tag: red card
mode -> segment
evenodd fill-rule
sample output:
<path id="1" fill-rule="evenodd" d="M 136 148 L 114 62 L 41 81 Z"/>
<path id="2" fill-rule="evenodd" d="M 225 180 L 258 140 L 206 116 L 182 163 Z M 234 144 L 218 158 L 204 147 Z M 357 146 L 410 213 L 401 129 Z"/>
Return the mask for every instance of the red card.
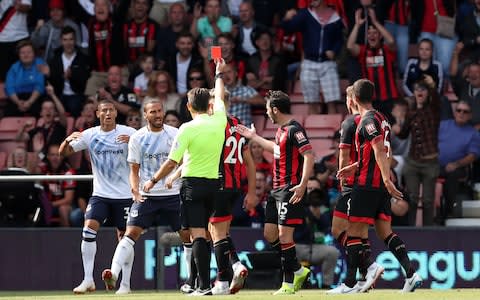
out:
<path id="1" fill-rule="evenodd" d="M 214 59 L 220 59 L 222 57 L 221 48 L 220 46 L 212 46 L 211 49 L 211 58 Z"/>

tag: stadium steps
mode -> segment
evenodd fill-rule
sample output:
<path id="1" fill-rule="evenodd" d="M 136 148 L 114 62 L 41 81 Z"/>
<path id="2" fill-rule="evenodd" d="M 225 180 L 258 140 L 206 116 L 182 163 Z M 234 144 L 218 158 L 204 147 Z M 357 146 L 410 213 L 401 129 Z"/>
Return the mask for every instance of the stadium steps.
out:
<path id="1" fill-rule="evenodd" d="M 447 219 L 445 222 L 445 226 L 452 227 L 480 227 L 480 218 L 450 218 L 452 219 Z"/>

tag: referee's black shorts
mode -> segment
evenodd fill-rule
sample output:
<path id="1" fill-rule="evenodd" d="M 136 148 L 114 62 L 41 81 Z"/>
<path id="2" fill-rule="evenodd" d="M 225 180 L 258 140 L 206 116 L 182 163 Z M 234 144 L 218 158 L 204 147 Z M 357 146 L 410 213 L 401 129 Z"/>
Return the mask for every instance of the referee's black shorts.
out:
<path id="1" fill-rule="evenodd" d="M 214 196 L 220 187 L 218 179 L 212 179 L 193 177 L 182 178 L 182 183 L 180 191 L 181 201 L 181 220 L 183 229 L 194 228 L 207 228 L 208 224 L 208 220 L 213 210 Z"/>

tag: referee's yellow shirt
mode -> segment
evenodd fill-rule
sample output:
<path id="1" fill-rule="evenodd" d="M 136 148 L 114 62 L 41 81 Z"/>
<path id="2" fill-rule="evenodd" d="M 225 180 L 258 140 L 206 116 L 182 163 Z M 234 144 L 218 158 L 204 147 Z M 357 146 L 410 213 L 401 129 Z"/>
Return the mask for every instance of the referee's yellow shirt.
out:
<path id="1" fill-rule="evenodd" d="M 201 114 L 191 121 L 183 124 L 180 128 L 170 151 L 169 158 L 178 163 L 183 158 L 183 164 L 181 177 L 195 177 L 211 179 L 218 179 L 220 155 L 223 149 L 225 133 L 225 129 L 227 121 L 224 103 L 221 99 L 215 99 L 214 106 L 214 114 L 210 116 L 207 114 Z"/>

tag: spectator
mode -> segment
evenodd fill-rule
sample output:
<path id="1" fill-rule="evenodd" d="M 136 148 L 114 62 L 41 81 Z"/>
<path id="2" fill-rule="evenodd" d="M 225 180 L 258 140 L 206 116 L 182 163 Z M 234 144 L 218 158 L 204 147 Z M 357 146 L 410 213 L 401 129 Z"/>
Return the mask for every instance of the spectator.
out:
<path id="1" fill-rule="evenodd" d="M 7 164 L 7 169 L 15 168 L 19 168 L 30 174 L 36 174 L 39 172 L 38 165 L 38 159 L 34 156 L 29 156 L 25 148 L 21 147 L 18 147 L 8 155 Z"/>
<path id="2" fill-rule="evenodd" d="M 36 49 L 43 49 L 43 59 L 46 61 L 50 61 L 53 57 L 56 49 L 62 46 L 62 32 L 64 27 L 69 26 L 74 30 L 74 45 L 81 46 L 81 39 L 80 41 L 81 34 L 80 29 L 75 22 L 65 16 L 66 13 L 63 0 L 50 0 L 48 5 L 49 9 L 50 20 L 43 24 L 40 22 L 32 33 L 31 38 L 33 44 Z"/>
<path id="3" fill-rule="evenodd" d="M 366 18 L 362 16 L 362 10 L 356 10 L 355 20 L 355 24 L 347 42 L 347 47 L 353 56 L 357 58 L 362 68 L 363 77 L 367 78 L 375 84 L 375 97 L 373 103 L 374 108 L 382 113 L 392 122 L 391 113 L 394 101 L 398 98 L 398 93 L 395 78 L 395 73 L 394 69 L 396 58 L 395 52 L 396 48 L 394 38 L 380 23 L 377 18 L 373 9 L 369 7 L 368 14 L 371 20 L 367 32 L 367 45 L 361 45 L 356 42 L 360 27 L 366 22 Z"/>
<path id="4" fill-rule="evenodd" d="M 399 138 L 392 130 L 390 139 L 392 150 L 392 161 L 391 166 L 394 170 L 396 176 L 398 180 L 398 184 L 401 188 L 403 185 L 403 168 L 405 164 L 405 160 L 408 155 L 410 146 L 410 136 Z M 395 121 L 395 123 L 402 127 L 406 120 L 408 111 L 409 103 L 405 99 L 399 98 L 394 104 L 392 111 L 392 115 Z"/>
<path id="5" fill-rule="evenodd" d="M 176 43 L 177 53 L 168 59 L 166 65 L 166 69 L 172 77 L 176 85 L 176 92 L 183 95 L 188 91 L 187 86 L 187 75 L 189 70 L 194 67 L 202 67 L 202 58 L 193 52 L 194 42 L 194 37 L 188 32 L 178 33 Z"/>
<path id="6" fill-rule="evenodd" d="M 0 32 L 0 53 L 2 53 L 2 58 L 0 61 L 0 81 L 5 81 L 7 72 L 15 61 L 18 59 L 18 43 L 28 38 L 29 36 L 29 31 L 27 25 L 27 17 L 32 5 L 32 0 L 5 0 L 0 2 L 0 10 L 3 14 L 3 26 Z"/>
<path id="7" fill-rule="evenodd" d="M 248 82 L 248 85 L 254 88 L 263 96 L 265 96 L 268 90 L 279 90 L 286 91 L 286 80 L 287 70 L 282 58 L 273 53 L 273 38 L 269 31 L 264 31 L 256 30 L 255 45 L 258 49 L 256 53 L 249 57 L 246 70 L 246 78 Z"/>
<path id="8" fill-rule="evenodd" d="M 406 70 L 408 57 L 409 45 L 409 19 L 410 17 L 409 0 L 391 0 L 389 1 L 378 1 L 378 5 L 380 10 L 384 9 L 384 13 L 386 13 L 385 28 L 394 36 L 397 47 L 397 68 L 400 73 L 404 72 Z"/>
<path id="9" fill-rule="evenodd" d="M 151 0 L 133 0 L 132 11 L 133 16 L 132 20 L 123 24 L 123 42 L 126 49 L 129 63 L 129 70 L 133 79 L 139 72 L 138 68 L 134 63 L 140 58 L 142 54 L 154 52 L 156 41 L 157 23 L 148 17 L 148 13 L 151 5 Z"/>
<path id="10" fill-rule="evenodd" d="M 462 100 L 458 103 L 454 113 L 454 119 L 440 121 L 438 143 L 440 167 L 440 175 L 445 178 L 444 188 L 444 192 L 446 207 L 444 217 L 451 216 L 453 207 L 456 202 L 456 197 L 459 185 L 459 180 L 467 176 L 469 167 L 480 155 L 480 134 L 474 127 L 469 124 L 472 114 L 471 105 L 467 102 Z"/>
<path id="11" fill-rule="evenodd" d="M 137 130 L 141 128 L 142 126 L 142 115 L 139 109 L 135 108 L 131 108 L 127 113 L 126 120 L 126 125 L 133 128 Z"/>
<path id="12" fill-rule="evenodd" d="M 334 282 L 335 270 L 337 260 L 340 255 L 339 251 L 333 246 L 326 244 L 325 236 L 331 231 L 331 221 L 333 216 L 329 204 L 328 197 L 325 192 L 319 189 L 315 189 L 307 193 L 307 201 L 305 209 L 306 212 L 303 223 L 295 228 L 295 232 L 294 239 L 296 243 L 296 252 L 298 260 L 309 265 L 321 266 L 322 281 L 321 288 L 330 289 Z"/>
<path id="13" fill-rule="evenodd" d="M 169 110 L 165 112 L 164 121 L 165 124 L 178 128 L 180 127 L 182 123 L 180 119 L 180 116 L 178 112 L 174 110 Z"/>
<path id="14" fill-rule="evenodd" d="M 194 17 L 191 26 L 190 30 L 193 36 L 198 38 L 203 44 L 203 46 L 208 48 L 209 46 L 213 45 L 214 40 L 223 32 L 231 32 L 232 28 L 232 23 L 231 18 L 220 15 L 220 0 L 206 0 L 205 5 L 205 16 L 201 17 L 197 7 L 195 8 Z"/>
<path id="15" fill-rule="evenodd" d="M 238 81 L 238 71 L 233 64 L 227 64 L 224 69 L 223 74 L 223 78 L 226 90 L 230 93 L 230 104 L 228 108 L 228 113 L 240 119 L 242 123 L 248 125 L 252 123 L 251 105 L 265 105 L 265 100 L 256 90 L 251 87 L 243 85 L 239 79 Z"/>
<path id="16" fill-rule="evenodd" d="M 17 137 L 17 141 L 26 142 L 28 143 L 27 151 L 37 153 L 40 159 L 43 160 L 47 152 L 49 146 L 53 144 L 58 144 L 63 141 L 66 135 L 66 118 L 64 112 L 61 116 L 57 111 L 62 110 L 61 104 L 58 99 L 54 100 L 52 99 L 46 99 L 41 106 L 40 118 L 35 127 L 33 128 L 34 124 L 29 123 L 25 123 L 24 127 L 20 128 Z M 48 89 L 53 92 L 53 87 Z"/>
<path id="17" fill-rule="evenodd" d="M 255 12 L 255 21 L 266 26 L 270 28 L 276 27 L 278 25 L 280 18 L 279 14 L 281 6 L 283 1 L 273 0 L 252 0 L 252 5 Z"/>
<path id="18" fill-rule="evenodd" d="M 10 116 L 20 116 L 26 114 L 38 116 L 40 109 L 40 99 L 45 91 L 45 75 L 44 77 L 46 63 L 41 59 L 35 57 L 35 52 L 31 41 L 22 41 L 18 43 L 17 50 L 20 60 L 13 64 L 8 71 L 5 83 L 5 89 L 9 100 L 5 109 L 5 115 Z"/>
<path id="19" fill-rule="evenodd" d="M 185 12 L 185 4 L 186 6 L 185 0 L 152 0 L 153 4 L 150 13 L 150 18 L 163 27 L 167 25 L 169 20 L 171 25 L 173 23 L 172 16 L 172 9 L 175 5 L 177 7 L 182 6 L 184 14 Z"/>
<path id="20" fill-rule="evenodd" d="M 257 169 L 256 174 L 256 189 L 255 191 L 257 204 L 254 209 L 250 210 L 246 210 L 244 207 L 244 196 L 241 197 L 236 201 L 232 211 L 233 217 L 232 221 L 231 226 L 240 226 L 256 228 L 261 228 L 264 222 L 264 207 L 265 207 L 268 195 L 268 192 L 265 174 Z"/>
<path id="21" fill-rule="evenodd" d="M 413 87 L 415 82 L 423 79 L 426 74 L 434 80 L 435 86 L 439 95 L 442 93 L 443 87 L 443 69 L 441 64 L 439 61 L 433 60 L 433 48 L 434 46 L 432 41 L 428 39 L 422 39 L 418 44 L 418 58 L 409 58 L 403 77 L 403 90 L 405 95 L 409 97 L 413 96 Z"/>
<path id="22" fill-rule="evenodd" d="M 206 88 L 207 84 L 206 77 L 202 69 L 198 68 L 193 68 L 189 70 L 188 74 L 187 89 L 200 88 Z M 186 95 L 179 101 L 181 102 L 180 107 L 180 120 L 184 123 L 192 120 L 190 113 L 187 108 L 187 104 L 188 100 Z"/>
<path id="23" fill-rule="evenodd" d="M 96 100 L 99 102 L 102 100 L 109 100 L 113 102 L 118 113 L 116 120 L 118 124 L 125 124 L 126 115 L 131 108 L 140 108 L 140 103 L 137 98 L 133 90 L 122 84 L 122 71 L 121 67 L 113 65 L 109 68 L 108 73 L 107 82 L 106 86 L 99 89 L 96 96 Z"/>
<path id="24" fill-rule="evenodd" d="M 156 58 L 158 65 L 158 69 L 163 69 L 166 61 L 168 57 L 174 56 L 177 51 L 176 46 L 177 35 L 181 32 L 189 31 L 186 20 L 186 13 L 185 8 L 181 3 L 172 3 L 169 9 L 169 19 L 170 23 L 167 27 L 158 29 L 157 40 L 162 42 L 156 42 Z"/>
<path id="25" fill-rule="evenodd" d="M 400 138 L 407 138 L 410 133 L 411 143 L 410 150 L 403 169 L 403 173 L 405 180 L 406 188 L 410 195 L 411 201 L 409 211 L 409 217 L 410 225 L 415 226 L 418 203 L 420 196 L 420 185 L 422 186 L 423 226 L 429 226 L 433 225 L 433 205 L 435 193 L 435 185 L 439 173 L 438 158 L 438 132 L 440 120 L 440 102 L 434 81 L 428 74 L 425 79 L 417 82 L 414 86 L 414 104 L 412 108 L 409 112 L 401 127 L 402 121 L 400 120 L 392 127 L 392 131 Z"/>
<path id="26" fill-rule="evenodd" d="M 166 71 L 158 71 L 153 73 L 149 79 L 147 91 L 147 96 L 159 98 L 163 103 L 163 107 L 164 111 L 171 110 L 176 110 L 178 113 L 180 110 L 180 104 L 181 104 L 179 95 L 175 93 L 175 86 L 171 77 Z"/>
<path id="27" fill-rule="evenodd" d="M 143 100 L 146 94 L 148 85 L 148 80 L 154 71 L 155 63 L 153 55 L 149 54 L 142 54 L 139 60 L 140 67 L 143 72 L 136 76 L 134 80 L 134 91 L 138 98 Z"/>
<path id="28" fill-rule="evenodd" d="M 88 63 L 88 58 L 80 49 L 75 46 L 76 34 L 75 30 L 71 26 L 66 26 L 62 29 L 61 38 L 62 48 L 58 49 L 54 54 L 52 58 L 49 62 L 49 80 L 55 90 L 55 94 L 60 96 L 60 99 L 67 112 L 74 117 L 78 117 L 81 111 L 82 106 L 85 99 L 84 92 L 86 86 L 86 82 L 90 75 L 90 69 Z"/>
<path id="29" fill-rule="evenodd" d="M 302 91 L 305 98 L 305 102 L 309 105 L 309 114 L 320 113 L 320 86 L 322 91 L 324 101 L 327 106 L 328 114 L 337 113 L 335 102 L 340 100 L 340 92 L 339 77 L 335 60 L 339 53 L 342 47 L 343 39 L 339 38 L 342 34 L 343 30 L 343 23 L 339 16 L 334 10 L 327 6 L 325 2 L 319 0 L 310 2 L 310 9 L 301 9 L 298 13 L 294 10 L 291 10 L 286 13 L 282 27 L 289 32 L 300 31 L 303 36 L 303 44 L 304 58 L 301 67 L 300 79 L 302 86 Z"/>
<path id="30" fill-rule="evenodd" d="M 46 216 L 50 216 L 50 218 L 47 217 L 47 223 L 51 217 L 59 217 L 60 221 L 59 222 L 62 227 L 69 227 L 70 225 L 69 219 L 72 208 L 72 204 L 75 194 L 76 182 L 72 180 L 64 180 L 62 181 L 54 180 L 43 182 L 44 190 L 51 206 L 51 212 L 46 212 Z M 76 171 L 67 165 L 63 158 L 59 153 L 59 144 L 51 144 L 48 148 L 45 164 L 41 169 L 41 173 L 47 175 L 74 175 Z"/>
<path id="31" fill-rule="evenodd" d="M 85 20 L 88 25 L 89 46 L 88 55 L 92 72 L 90 77 L 87 82 L 85 92 L 86 96 L 92 96 L 107 83 L 109 75 L 107 73 L 112 66 L 124 66 L 127 61 L 127 56 L 122 34 L 122 27 L 130 4 L 130 0 L 124 0 L 118 1 L 118 5 L 116 5 L 112 13 L 110 11 L 110 1 L 106 0 L 95 0 L 94 5 L 94 17 L 89 20 Z M 128 79 L 128 69 L 123 67 L 122 74 L 122 82 L 127 85 Z"/>
<path id="32" fill-rule="evenodd" d="M 75 121 L 74 128 L 76 129 L 73 131 L 80 131 L 80 132 L 84 130 L 94 126 L 95 125 L 96 117 L 96 106 L 94 101 L 90 99 L 87 99 L 84 104 L 80 115 Z"/>
<path id="33" fill-rule="evenodd" d="M 480 50 L 480 25 L 477 21 L 478 17 L 480 13 L 480 1 L 476 0 L 472 1 L 475 9 L 470 9 L 466 15 L 461 20 L 457 25 L 456 29 L 461 37 L 461 41 L 465 46 L 465 50 L 468 56 L 472 58 L 472 60 L 477 60 L 480 58 L 478 54 Z"/>
<path id="34" fill-rule="evenodd" d="M 249 146 L 252 158 L 254 161 L 256 166 L 256 170 L 259 171 L 263 172 L 265 175 L 266 182 L 267 186 L 267 190 L 270 191 L 272 186 L 272 175 L 273 165 L 269 161 L 265 159 L 264 154 L 264 149 L 261 144 L 258 143 L 253 141 L 249 141 Z"/>
<path id="35" fill-rule="evenodd" d="M 456 12 L 455 5 L 456 7 L 456 1 L 446 0 L 435 0 L 435 2 L 437 9 L 435 9 L 433 0 L 420 0 L 416 1 L 410 1 L 412 17 L 412 26 L 413 36 L 418 36 L 419 32 L 419 40 L 427 38 L 433 41 L 434 47 L 434 58 L 439 60 L 444 69 L 444 74 L 448 74 L 448 66 L 449 66 L 453 51 L 455 47 L 456 38 L 447 38 L 436 34 L 437 26 L 436 15 L 453 17 Z"/>
<path id="36" fill-rule="evenodd" d="M 237 50 L 237 54 L 242 57 L 246 57 L 247 58 L 257 52 L 257 48 L 255 45 L 255 38 L 258 31 L 264 31 L 268 30 L 268 28 L 254 20 L 255 12 L 251 2 L 242 2 L 239 7 L 239 23 L 233 27 L 234 29 L 232 32 L 236 39 Z"/>
<path id="37" fill-rule="evenodd" d="M 475 62 L 467 66 L 465 70 L 466 78 L 464 78 L 462 73 L 457 71 L 458 54 L 459 50 L 456 50 L 452 62 L 451 71 L 453 90 L 454 88 L 455 93 L 460 99 L 468 102 L 471 110 L 471 115 L 469 119 L 470 121 L 477 130 L 480 130 L 480 64 Z M 460 45 L 459 48 L 463 48 Z"/>

